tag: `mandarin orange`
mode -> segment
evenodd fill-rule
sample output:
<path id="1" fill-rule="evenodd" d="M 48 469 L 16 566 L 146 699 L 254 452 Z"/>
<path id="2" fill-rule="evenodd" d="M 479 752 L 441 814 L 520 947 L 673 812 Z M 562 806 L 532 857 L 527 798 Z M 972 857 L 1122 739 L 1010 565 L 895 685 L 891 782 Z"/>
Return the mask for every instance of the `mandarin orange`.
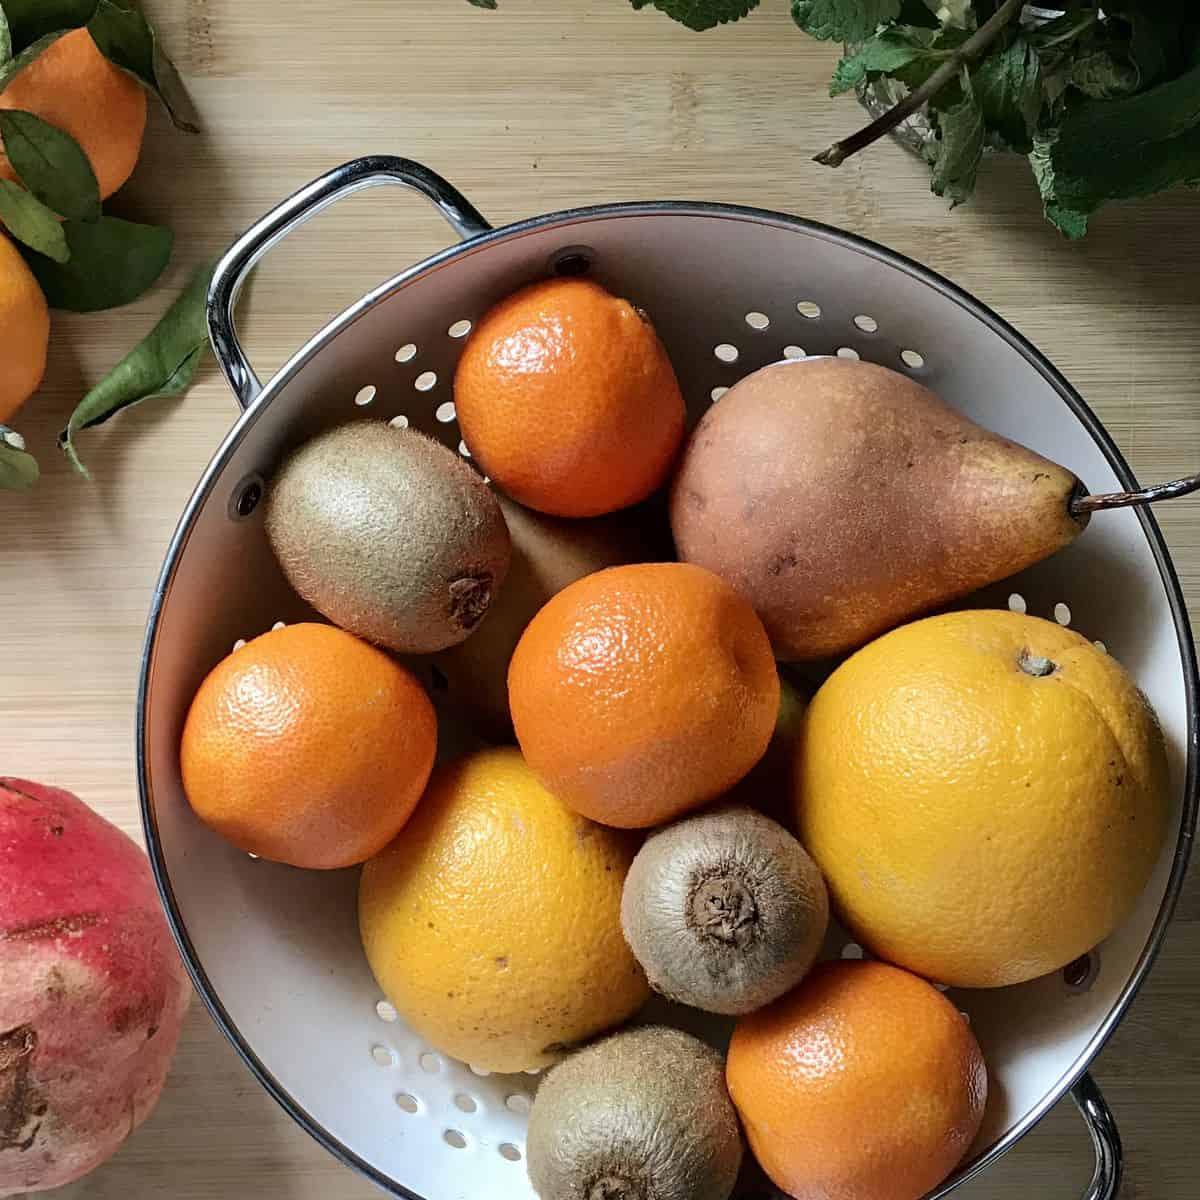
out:
<path id="1" fill-rule="evenodd" d="M 646 498 L 664 482 L 683 439 L 685 406 L 671 363 L 647 316 L 592 281 L 555 278 L 526 287 L 496 305 L 477 323 L 456 370 L 454 393 L 459 425 L 474 458 L 503 491 L 524 505 L 549 514 L 566 517 L 594 516 L 631 506 Z"/>
<path id="2" fill-rule="evenodd" d="M 621 565 L 585 577 L 553 596 L 526 628 L 509 665 L 509 697 L 515 730 L 529 765 L 553 794 L 592 820 L 615 827 L 642 828 L 660 824 L 723 794 L 751 770 L 770 742 L 779 707 L 780 685 L 767 634 L 751 606 L 717 575 L 686 563 Z"/>
<path id="3" fill-rule="evenodd" d="M 201 820 L 242 849 L 266 859 L 300 867 L 331 870 L 359 863 L 381 850 L 404 826 L 421 796 L 431 771 L 436 748 L 436 720 L 431 701 L 412 675 L 383 652 L 332 626 L 304 623 L 273 630 L 234 651 L 209 674 L 196 695 L 185 723 L 181 751 L 183 782 L 188 799 Z"/>
<path id="4" fill-rule="evenodd" d="M 930 984 L 899 968 L 871 960 L 819 964 L 797 988 L 762 1010 L 741 1019 L 735 1029 L 727 1058 L 727 1082 L 754 1154 L 774 1184 L 797 1200 L 917 1200 L 942 1181 L 959 1163 L 980 1128 L 987 1094 L 987 1074 L 979 1046 L 959 1010 Z"/>

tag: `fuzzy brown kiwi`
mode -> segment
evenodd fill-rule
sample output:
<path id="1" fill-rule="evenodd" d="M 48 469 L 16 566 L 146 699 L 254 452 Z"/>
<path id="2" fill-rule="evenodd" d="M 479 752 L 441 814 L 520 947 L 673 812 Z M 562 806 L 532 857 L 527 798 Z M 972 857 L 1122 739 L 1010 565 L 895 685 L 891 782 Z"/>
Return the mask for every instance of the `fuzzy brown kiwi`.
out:
<path id="1" fill-rule="evenodd" d="M 401 652 L 429 653 L 463 641 L 480 622 L 507 576 L 511 541 L 497 500 L 479 476 L 451 450 L 417 431 L 393 427 L 382 420 L 347 424 L 320 435 L 298 448 L 285 462 L 269 488 L 265 529 L 282 569 L 297 593 L 327 618 L 356 635 Z"/>
<path id="2" fill-rule="evenodd" d="M 744 1152 L 737 1118 L 725 1086 L 723 1060 L 715 1050 L 690 1035 L 674 1029 L 652 1026 L 619 1033 L 580 1051 L 551 1070 L 539 1088 L 530 1114 L 527 1141 L 527 1162 L 530 1179 L 541 1200 L 727 1200 L 736 1181 Z"/>
<path id="3" fill-rule="evenodd" d="M 626 876 L 622 900 L 622 926 L 627 942 L 656 990 L 671 1000 L 714 1013 L 737 1016 L 761 1008 L 798 984 L 814 963 L 829 922 L 828 896 L 821 873 L 799 842 L 778 823 L 748 807 L 728 806 L 678 821 L 648 837 Z"/>

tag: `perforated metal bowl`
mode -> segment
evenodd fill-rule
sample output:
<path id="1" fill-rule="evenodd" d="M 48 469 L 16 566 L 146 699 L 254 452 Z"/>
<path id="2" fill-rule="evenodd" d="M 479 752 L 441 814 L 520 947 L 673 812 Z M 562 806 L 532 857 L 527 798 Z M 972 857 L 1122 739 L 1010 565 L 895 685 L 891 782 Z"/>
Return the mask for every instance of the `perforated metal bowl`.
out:
<path id="1" fill-rule="evenodd" d="M 244 412 L 200 481 L 176 532 L 154 597 L 141 676 L 138 752 L 143 816 L 159 886 L 188 966 L 213 1015 L 264 1086 L 322 1144 L 396 1196 L 426 1200 L 530 1200 L 524 1162 L 525 1117 L 536 1079 L 477 1074 L 424 1046 L 383 1000 L 359 948 L 355 910 L 356 873 L 308 873 L 251 860 L 198 824 L 182 793 L 178 749 L 186 709 L 206 672 L 235 645 L 281 621 L 315 618 L 282 579 L 264 535 L 258 499 L 283 453 L 319 431 L 365 414 L 417 425 L 463 453 L 449 383 L 470 322 L 518 286 L 556 270 L 589 272 L 649 312 L 675 364 L 693 419 L 741 376 L 771 361 L 810 353 L 860 356 L 915 375 L 974 419 L 1067 465 L 1098 492 L 1136 486 L 1116 446 L 1067 381 L 1024 339 L 980 303 L 919 265 L 848 234 L 785 215 L 694 202 L 617 204 L 542 216 L 494 231 L 459 193 L 427 169 L 405 160 L 370 157 L 335 170 L 285 202 L 237 243 L 219 266 L 209 301 L 213 343 Z M 1170 749 L 1175 833 L 1134 915 L 1086 962 L 1069 971 L 1003 991 L 953 993 L 983 1045 L 994 1080 L 984 1128 L 964 1167 L 936 1193 L 942 1196 L 1005 1152 L 1072 1088 L 1098 1149 L 1092 1198 L 1115 1195 L 1121 1160 L 1116 1128 L 1086 1069 L 1129 1005 L 1158 948 L 1181 883 L 1197 813 L 1197 666 L 1178 581 L 1152 515 L 1128 510 L 1101 515 L 1072 548 L 971 603 L 1020 607 L 1071 624 L 1106 646 L 1133 674 L 1162 719 Z M 266 386 L 260 386 L 238 342 L 231 315 L 238 290 L 252 264 L 292 228 L 344 194 L 383 182 L 415 189 L 437 205 L 463 241 L 389 280 L 310 339 Z M 443 744 L 454 741 L 453 723 L 442 720 Z"/>

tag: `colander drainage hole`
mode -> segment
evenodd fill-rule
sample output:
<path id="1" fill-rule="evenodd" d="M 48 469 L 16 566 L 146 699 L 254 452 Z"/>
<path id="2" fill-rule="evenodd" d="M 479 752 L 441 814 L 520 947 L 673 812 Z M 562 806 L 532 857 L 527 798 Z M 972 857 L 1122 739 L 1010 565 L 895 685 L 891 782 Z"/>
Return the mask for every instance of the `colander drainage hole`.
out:
<path id="1" fill-rule="evenodd" d="M 460 441 L 458 448 L 460 455 L 466 458 L 472 457 L 469 449 L 465 441 Z"/>
<path id="2" fill-rule="evenodd" d="M 531 1110 L 531 1101 L 528 1095 L 521 1093 L 516 1093 L 508 1096 L 505 1101 L 505 1105 L 508 1110 L 519 1115 L 528 1115 Z"/>
<path id="3" fill-rule="evenodd" d="M 286 628 L 286 622 L 279 620 L 272 624 L 271 631 L 278 631 Z"/>
<path id="4" fill-rule="evenodd" d="M 451 1147 L 457 1149 L 466 1149 L 467 1141 L 462 1132 L 455 1129 L 446 1129 L 443 1133 L 443 1140 Z"/>
<path id="5" fill-rule="evenodd" d="M 390 1048 L 380 1043 L 377 1043 L 371 1046 L 371 1057 L 376 1064 L 382 1067 L 391 1067 L 395 1065 L 395 1057 Z"/>
<path id="6" fill-rule="evenodd" d="M 498 1147 L 501 1157 L 510 1162 L 517 1162 L 521 1161 L 522 1155 L 520 1149 L 512 1143 L 503 1143 Z"/>
<path id="7" fill-rule="evenodd" d="M 465 319 L 460 319 L 449 326 L 447 332 L 449 337 L 456 339 L 464 338 L 472 330 L 472 321 Z"/>
<path id="8" fill-rule="evenodd" d="M 925 366 L 925 358 L 918 352 L 911 349 L 906 349 L 901 352 L 900 357 L 905 365 L 914 370 L 919 369 Z"/>
<path id="9" fill-rule="evenodd" d="M 838 358 L 853 360 L 860 360 L 861 356 L 858 351 L 851 347 L 843 346 L 837 349 L 836 354 Z"/>
<path id="10" fill-rule="evenodd" d="M 710 394 L 711 399 L 714 403 L 720 400 L 730 389 L 726 386 L 718 386 L 713 388 Z"/>
<path id="11" fill-rule="evenodd" d="M 1105 643 L 1101 640 L 1097 640 L 1094 644 L 1101 652 L 1106 654 L 1108 653 L 1108 649 Z"/>
<path id="12" fill-rule="evenodd" d="M 405 428 L 409 427 L 409 420 L 407 416 L 403 414 L 399 414 L 391 419 L 388 423 L 395 428 Z"/>
<path id="13" fill-rule="evenodd" d="M 783 355 L 785 359 L 796 360 L 800 360 L 806 358 L 806 351 L 801 347 L 796 345 L 790 344 L 783 348 Z"/>
<path id="14" fill-rule="evenodd" d="M 969 1025 L 971 1024 L 971 1019 L 970 1014 L 965 1011 L 960 1010 L 960 1015 L 966 1024 Z"/>
<path id="15" fill-rule="evenodd" d="M 854 324 L 860 330 L 867 333 L 874 333 L 878 331 L 878 322 L 871 316 L 864 314 L 859 314 L 854 317 Z"/>
<path id="16" fill-rule="evenodd" d="M 841 956 L 843 959 L 852 960 L 863 959 L 864 953 L 862 947 L 855 943 L 849 943 L 842 948 Z"/>
<path id="17" fill-rule="evenodd" d="M 1069 606 L 1063 602 L 1059 602 L 1054 607 L 1053 613 L 1055 621 L 1062 626 L 1066 627 L 1071 624 L 1072 616 Z"/>
<path id="18" fill-rule="evenodd" d="M 1027 611 L 1027 603 L 1024 597 L 1018 593 L 1013 593 L 1008 598 L 1008 607 L 1011 612 L 1018 614 L 1025 614 Z"/>
<path id="19" fill-rule="evenodd" d="M 1099 956 L 1093 952 L 1082 956 L 1069 964 L 1064 968 L 1062 974 L 1064 982 L 1070 990 L 1080 992 L 1088 990 L 1094 982 L 1099 972 Z"/>
<path id="20" fill-rule="evenodd" d="M 380 1000 L 376 1006 L 376 1013 L 379 1019 L 386 1023 L 395 1023 L 398 1019 L 398 1013 L 394 1006 L 389 1002 L 385 1000 Z"/>
<path id="21" fill-rule="evenodd" d="M 816 320 L 820 318 L 822 314 L 822 310 L 819 304 L 811 300 L 803 300 L 797 303 L 796 308 L 797 312 L 803 317 L 809 320 Z"/>
<path id="22" fill-rule="evenodd" d="M 472 1073 L 480 1077 L 489 1077 L 492 1073 L 490 1070 L 472 1065 L 468 1064 Z"/>
<path id="23" fill-rule="evenodd" d="M 233 645 L 233 651 L 237 651 L 243 648 L 247 644 L 245 638 L 238 638 Z"/>
<path id="24" fill-rule="evenodd" d="M 720 361 L 727 364 L 735 363 L 739 357 L 739 352 L 737 347 L 728 343 L 722 343 L 714 347 L 714 355 Z"/>
<path id="25" fill-rule="evenodd" d="M 412 361 L 416 356 L 418 352 L 418 348 L 416 344 L 412 343 L 408 343 L 398 348 L 394 356 L 396 362 L 401 363 L 406 363 Z"/>
<path id="26" fill-rule="evenodd" d="M 420 1104 L 416 1097 L 408 1093 L 398 1093 L 394 1098 L 397 1106 L 406 1113 L 413 1114 L 419 1112 Z"/>
<path id="27" fill-rule="evenodd" d="M 362 407 L 371 404 L 377 396 L 377 388 L 373 385 L 366 385 L 357 392 L 354 398 L 354 403 L 358 406 Z"/>
<path id="28" fill-rule="evenodd" d="M 414 387 L 421 392 L 427 392 L 433 389 L 437 385 L 438 378 L 435 372 L 431 371 L 426 371 L 419 374 L 414 382 Z"/>
<path id="29" fill-rule="evenodd" d="M 418 1061 L 421 1069 L 428 1074 L 437 1074 L 441 1069 L 441 1063 L 438 1057 L 429 1051 L 421 1054 Z"/>
<path id="30" fill-rule="evenodd" d="M 459 1093 L 454 1096 L 453 1101 L 454 1105 L 461 1111 L 468 1114 L 476 1112 L 478 1108 L 478 1104 L 474 1098 L 464 1093 Z"/>
<path id="31" fill-rule="evenodd" d="M 766 314 L 756 311 L 752 311 L 745 314 L 744 320 L 749 327 L 757 331 L 762 331 L 767 329 L 770 325 L 770 321 Z"/>
<path id="32" fill-rule="evenodd" d="M 456 409 L 453 402 L 447 401 L 439 405 L 435 413 L 435 417 L 439 423 L 447 424 L 455 420 L 456 414 Z"/>

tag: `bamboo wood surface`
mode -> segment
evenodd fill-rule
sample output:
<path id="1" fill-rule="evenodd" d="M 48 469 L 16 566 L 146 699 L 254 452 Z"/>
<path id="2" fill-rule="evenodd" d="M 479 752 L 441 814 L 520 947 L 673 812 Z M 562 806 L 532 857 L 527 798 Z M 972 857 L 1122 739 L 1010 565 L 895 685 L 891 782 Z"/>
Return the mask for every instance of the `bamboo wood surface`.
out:
<path id="1" fill-rule="evenodd" d="M 135 409 L 79 440 L 94 481 L 74 479 L 53 444 L 74 402 L 148 329 L 190 272 L 284 195 L 335 163 L 365 152 L 402 153 L 447 175 L 495 223 L 583 203 L 622 199 L 695 198 L 752 204 L 816 218 L 883 242 L 941 271 L 998 310 L 1043 349 L 1090 401 L 1145 482 L 1196 471 L 1200 452 L 1200 194 L 1181 193 L 1105 212 L 1084 244 L 1066 244 L 1044 223 L 1025 164 L 996 159 L 985 164 L 978 199 L 953 213 L 929 193 L 926 167 L 888 141 L 832 172 L 808 159 L 863 120 L 854 100 L 825 96 L 834 50 L 807 40 L 790 24 L 785 0 L 769 0 L 744 24 L 695 36 L 651 11 L 634 13 L 624 0 L 501 0 L 500 12 L 479 11 L 462 0 L 365 0 L 343 5 L 311 0 L 147 0 L 204 118 L 205 133 L 189 140 L 154 113 L 143 160 L 116 211 L 174 227 L 178 251 L 163 286 L 136 304 L 107 316 L 57 317 L 47 385 L 16 422 L 43 463 L 44 479 L 32 495 L 0 497 L 0 762 L 3 772 L 67 786 L 139 838 L 133 763 L 134 700 L 140 642 L 153 580 L 175 521 L 198 475 L 236 415 L 230 393 L 211 366 L 188 398 Z M 65 1200 L 368 1200 L 376 1191 L 318 1149 L 260 1090 L 198 1004 L 188 1022 L 174 1073 L 158 1112 L 110 1165 L 62 1194 Z M 1200 1191 L 1195 1130 L 1200 1121 L 1200 884 L 1193 880 L 1152 978 L 1100 1061 L 1096 1073 L 1118 1116 L 1127 1149 L 1126 1200 L 1192 1200 Z M 261 374 L 267 375 L 324 320 L 377 282 L 446 243 L 446 229 L 426 204 L 388 191 L 358 196 L 292 238 L 259 273 L 243 308 L 243 334 Z M 1081 1195 L 1092 1155 L 1083 1127 L 1065 1102 L 1005 1160 L 960 1193 L 967 1200 L 1050 1200 Z M 1160 514 L 1194 617 L 1200 614 L 1200 500 L 1169 504 Z"/>

